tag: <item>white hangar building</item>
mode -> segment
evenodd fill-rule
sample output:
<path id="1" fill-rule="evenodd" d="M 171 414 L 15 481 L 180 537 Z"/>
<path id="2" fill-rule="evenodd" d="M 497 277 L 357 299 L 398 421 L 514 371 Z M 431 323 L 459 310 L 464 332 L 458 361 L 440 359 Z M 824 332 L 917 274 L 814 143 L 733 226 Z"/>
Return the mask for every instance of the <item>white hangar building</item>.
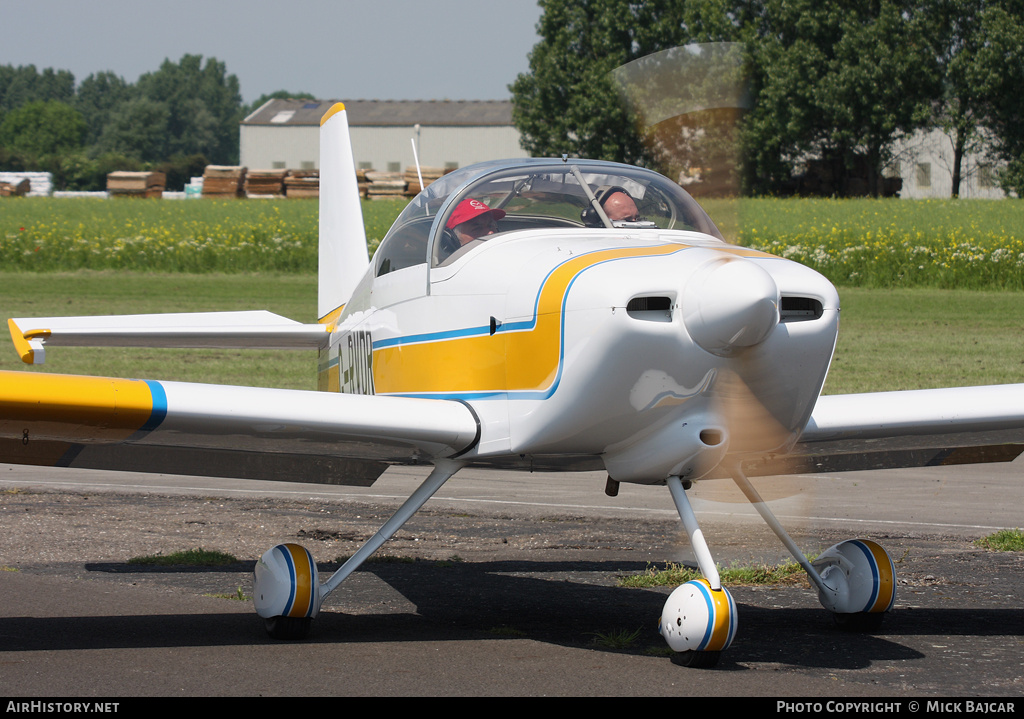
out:
<path id="1" fill-rule="evenodd" d="M 357 100 L 344 102 L 347 111 L 356 168 L 392 172 L 401 171 L 415 165 L 412 142 L 416 142 L 420 165 L 424 167 L 456 168 L 487 160 L 529 156 L 520 146 L 520 135 L 512 123 L 512 103 L 508 101 L 403 101 Z M 322 115 L 338 101 L 271 99 L 244 119 L 240 128 L 240 164 L 251 169 L 319 169 L 319 125 Z"/>

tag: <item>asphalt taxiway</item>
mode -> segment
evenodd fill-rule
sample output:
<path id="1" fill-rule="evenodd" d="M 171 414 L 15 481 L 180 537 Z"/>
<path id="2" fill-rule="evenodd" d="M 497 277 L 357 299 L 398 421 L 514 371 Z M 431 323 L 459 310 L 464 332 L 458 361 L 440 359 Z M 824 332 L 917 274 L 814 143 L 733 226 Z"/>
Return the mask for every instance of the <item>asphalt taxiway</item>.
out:
<path id="1" fill-rule="evenodd" d="M 309 545 L 325 573 L 379 526 L 426 473 L 421 469 L 393 468 L 370 489 L 0 466 L 0 568 L 0 633 L 0 686 L 13 697 L 414 695 L 731 696 L 848 697 L 1019 696 L 1024 688 L 1024 557 L 981 550 L 971 542 L 1000 528 L 1019 527 L 1024 497 L 1024 463 L 1006 465 L 836 474 L 758 482 L 764 496 L 806 553 L 847 537 L 870 536 L 891 551 L 900 578 L 895 609 L 873 636 L 836 629 L 806 584 L 731 588 L 739 607 L 738 637 L 715 670 L 693 670 L 674 665 L 655 629 L 668 588 L 633 590 L 616 585 L 619 576 L 643 571 L 651 562 L 693 561 L 666 488 L 623 486 L 617 498 L 603 495 L 604 476 L 460 472 L 382 549 L 402 561 L 367 563 L 330 597 L 309 641 L 277 643 L 266 636 L 249 602 L 230 598 L 250 591 L 251 564 L 260 552 L 281 540 Z M 785 550 L 728 482 L 706 482 L 693 489 L 694 509 L 719 563 L 784 560 Z M 233 553 L 245 561 L 220 569 L 142 569 L 128 563 L 127 556 L 188 548 L 199 543 Z"/>

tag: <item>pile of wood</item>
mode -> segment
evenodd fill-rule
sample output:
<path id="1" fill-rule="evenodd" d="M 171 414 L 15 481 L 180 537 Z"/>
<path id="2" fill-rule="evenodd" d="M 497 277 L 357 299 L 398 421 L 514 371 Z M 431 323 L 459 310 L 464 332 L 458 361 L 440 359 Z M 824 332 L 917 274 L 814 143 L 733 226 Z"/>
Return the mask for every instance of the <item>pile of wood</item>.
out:
<path id="1" fill-rule="evenodd" d="M 205 168 L 203 179 L 203 196 L 218 198 L 245 197 L 245 179 L 247 172 L 247 168 L 243 166 L 220 166 L 210 165 Z"/>
<path id="2" fill-rule="evenodd" d="M 27 178 L 22 178 L 24 179 L 7 182 L 0 181 L 0 197 L 6 197 L 15 196 L 19 197 L 27 195 L 30 191 L 31 183 Z"/>
<path id="3" fill-rule="evenodd" d="M 368 171 L 365 176 L 369 182 L 366 197 L 371 200 L 382 199 L 391 199 L 404 196 L 406 189 L 406 182 L 403 172 L 386 172 Z"/>
<path id="4" fill-rule="evenodd" d="M 407 183 L 405 194 L 410 197 L 415 196 L 426 187 L 446 173 L 445 168 L 433 167 L 421 167 L 418 174 L 416 166 L 406 167 L 404 175 L 405 182 Z M 420 184 L 420 175 L 422 175 L 423 185 Z"/>
<path id="5" fill-rule="evenodd" d="M 280 170 L 252 170 L 247 172 L 245 179 L 245 194 L 249 197 L 259 196 L 266 197 L 285 197 L 285 181 L 288 171 L 280 168 Z"/>
<path id="6" fill-rule="evenodd" d="M 114 171 L 107 174 L 107 191 L 111 197 L 161 198 L 166 185 L 166 178 L 165 173 L 145 171 Z"/>
<path id="7" fill-rule="evenodd" d="M 319 198 L 319 170 L 290 170 L 284 180 L 285 193 L 288 198 Z"/>
<path id="8" fill-rule="evenodd" d="M 53 188 L 52 173 L 48 172 L 30 171 L 20 171 L 16 172 L 0 172 L 0 183 L 5 183 L 17 188 L 21 187 L 23 181 L 27 180 L 30 186 L 24 196 L 32 197 L 43 196 L 51 196 Z"/>
<path id="9" fill-rule="evenodd" d="M 370 181 L 367 177 L 367 174 L 374 171 L 371 169 L 357 169 L 356 173 L 357 185 L 360 197 L 364 199 L 367 197 Z"/>

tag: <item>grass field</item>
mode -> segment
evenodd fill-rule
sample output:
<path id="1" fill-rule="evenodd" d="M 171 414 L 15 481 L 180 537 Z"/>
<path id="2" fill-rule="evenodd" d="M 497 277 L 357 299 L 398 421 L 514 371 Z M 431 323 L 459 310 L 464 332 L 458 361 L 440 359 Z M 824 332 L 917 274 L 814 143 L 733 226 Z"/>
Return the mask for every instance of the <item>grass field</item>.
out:
<path id="1" fill-rule="evenodd" d="M 735 203 L 707 202 L 708 209 L 739 242 L 802 262 L 822 272 L 838 286 L 885 288 L 915 287 L 1024 290 L 1024 200 L 900 201 L 894 200 L 745 199 Z M 163 201 L 19 198 L 0 202 L 0 269 L 49 272 L 84 268 L 165 272 L 314 272 L 316 267 L 317 202 L 306 200 L 231 200 Z M 374 249 L 405 204 L 404 200 L 364 202 L 362 207 L 370 249 Z"/>
<path id="2" fill-rule="evenodd" d="M 1024 382 L 1024 294 L 1012 292 L 845 288 L 840 291 L 842 304 L 840 338 L 825 392 L 836 393 Z M 316 277 L 311 274 L 278 273 L 234 274 L 160 274 L 84 271 L 69 273 L 0 273 L 0 305 L 4 317 L 259 309 L 266 309 L 299 321 L 313 322 L 316 314 Z M 0 346 L 0 369 L 7 369 L 315 389 L 316 353 L 305 351 L 156 350 L 132 348 L 51 348 L 45 366 L 33 369 L 19 360 L 11 344 Z"/>
<path id="3" fill-rule="evenodd" d="M 1024 200 L 926 200 L 918 201 L 855 199 L 843 200 L 786 199 L 752 199 L 739 202 L 739 242 L 810 265 L 839 286 L 885 287 L 934 287 L 950 289 L 1024 289 Z"/>
<path id="4" fill-rule="evenodd" d="M 86 198 L 6 198 L 0 206 L 0 269 L 40 272 L 82 269 L 169 272 L 315 272 L 317 264 L 318 204 L 316 200 L 232 200 L 154 201 L 130 199 L 107 200 Z M 406 203 L 402 200 L 362 202 L 369 249 L 374 250 Z"/>
<path id="5" fill-rule="evenodd" d="M 164 274 L 80 271 L 69 273 L 0 273 L 0 305 L 4 317 L 218 311 L 264 309 L 304 322 L 316 322 L 317 276 L 310 274 Z M 0 350 L 0 369 L 217 383 L 316 390 L 316 353 L 312 351 L 231 350 L 178 350 L 131 348 L 54 348 L 48 351 L 46 365 L 35 367 L 23 364 L 9 343 Z"/>
<path id="6" fill-rule="evenodd" d="M 839 344 L 825 390 L 830 393 L 1016 382 L 1024 379 L 1024 201 L 758 200 L 707 204 L 712 215 L 727 218 L 730 230 L 744 243 L 804 262 L 824 273 L 840 287 L 843 308 Z M 0 200 L 0 307 L 5 317 L 247 309 L 267 309 L 300 321 L 315 320 L 317 202 L 300 200 L 166 201 L 12 198 Z M 54 349 L 49 355 L 46 371 L 314 389 L 315 357 L 305 352 Z M 398 200 L 362 203 L 371 251 L 406 203 Z M 25 369 L 12 350 L 0 353 L 0 369 Z"/>

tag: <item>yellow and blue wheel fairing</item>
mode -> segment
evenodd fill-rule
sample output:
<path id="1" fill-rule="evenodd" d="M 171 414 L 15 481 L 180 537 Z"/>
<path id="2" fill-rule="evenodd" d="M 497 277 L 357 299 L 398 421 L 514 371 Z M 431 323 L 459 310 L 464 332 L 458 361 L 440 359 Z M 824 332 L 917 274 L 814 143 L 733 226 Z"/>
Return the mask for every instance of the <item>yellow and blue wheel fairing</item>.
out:
<path id="1" fill-rule="evenodd" d="M 730 646 L 735 636 L 738 625 L 738 621 L 735 603 L 730 593 L 723 587 L 715 591 L 705 578 L 688 581 L 674 590 L 665 604 L 659 626 L 659 631 L 673 650 L 678 652 L 691 651 L 722 651 Z"/>
<path id="2" fill-rule="evenodd" d="M 895 569 L 892 561 L 885 550 L 879 544 L 870 540 L 859 539 L 846 542 L 850 547 L 859 550 L 864 556 L 865 571 L 870 577 L 870 582 L 868 595 L 860 611 L 874 613 L 889 611 L 894 604 L 896 595 Z"/>
<path id="3" fill-rule="evenodd" d="M 318 570 L 310 552 L 299 544 L 288 543 L 275 546 L 263 554 L 254 570 L 254 602 L 259 616 L 266 618 L 276 617 L 315 618 L 319 611 L 319 591 Z"/>

